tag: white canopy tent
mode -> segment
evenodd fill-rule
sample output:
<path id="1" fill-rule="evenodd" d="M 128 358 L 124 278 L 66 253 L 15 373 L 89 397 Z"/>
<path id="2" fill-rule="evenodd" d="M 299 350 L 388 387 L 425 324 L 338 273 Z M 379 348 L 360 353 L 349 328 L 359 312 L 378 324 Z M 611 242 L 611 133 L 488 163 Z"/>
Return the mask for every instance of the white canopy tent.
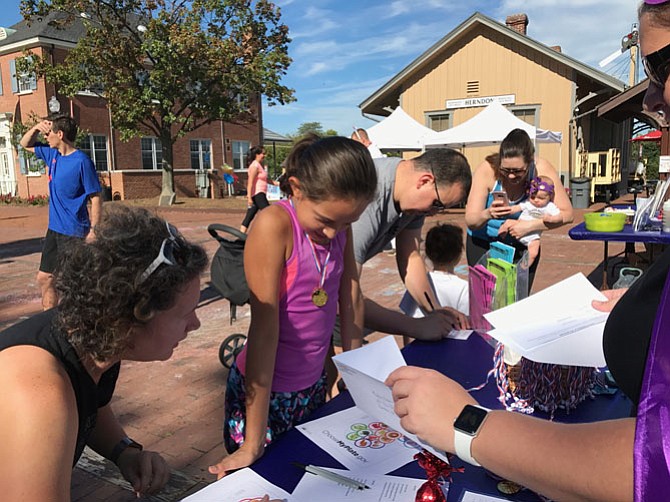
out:
<path id="1" fill-rule="evenodd" d="M 498 102 L 493 102 L 475 116 L 459 125 L 441 132 L 425 141 L 425 148 L 438 147 L 450 147 L 455 148 L 484 146 L 499 143 L 506 137 L 509 132 L 516 128 L 524 129 L 535 143 L 562 143 L 562 133 L 540 129 L 520 119 Z M 562 168 L 559 148 L 559 176 L 560 176 Z"/>
<path id="2" fill-rule="evenodd" d="M 418 151 L 423 150 L 425 141 L 429 140 L 435 137 L 438 133 L 429 128 L 424 126 L 411 117 L 399 106 L 390 115 L 382 121 L 366 130 L 370 140 L 383 150 L 397 150 L 401 151 L 414 150 Z"/>

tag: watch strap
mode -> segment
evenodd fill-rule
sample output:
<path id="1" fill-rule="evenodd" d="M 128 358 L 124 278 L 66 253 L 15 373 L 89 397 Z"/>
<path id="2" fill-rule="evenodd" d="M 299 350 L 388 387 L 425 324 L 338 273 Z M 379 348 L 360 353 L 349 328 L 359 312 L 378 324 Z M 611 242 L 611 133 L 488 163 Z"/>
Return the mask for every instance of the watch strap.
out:
<path id="1" fill-rule="evenodd" d="M 121 454 L 129 447 L 135 448 L 143 451 L 143 446 L 135 441 L 128 437 L 123 437 L 114 447 L 110 455 L 109 459 L 116 465 Z"/>
<path id="2" fill-rule="evenodd" d="M 454 447 L 456 455 L 462 460 L 474 466 L 481 466 L 472 455 L 471 450 L 471 446 L 472 442 L 477 435 L 485 419 L 480 424 L 478 430 L 473 434 L 469 434 L 457 428 L 454 428 Z M 475 406 L 488 412 L 490 410 L 481 406 Z"/>

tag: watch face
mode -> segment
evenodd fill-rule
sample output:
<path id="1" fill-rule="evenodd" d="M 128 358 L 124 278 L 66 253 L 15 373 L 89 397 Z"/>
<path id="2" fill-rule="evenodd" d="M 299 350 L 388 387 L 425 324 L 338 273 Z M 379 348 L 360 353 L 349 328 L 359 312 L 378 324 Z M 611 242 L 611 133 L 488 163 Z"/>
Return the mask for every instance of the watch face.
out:
<path id="1" fill-rule="evenodd" d="M 470 405 L 466 405 L 454 423 L 454 428 L 459 430 L 467 434 L 474 435 L 478 430 L 485 418 L 488 412 L 484 409 Z"/>

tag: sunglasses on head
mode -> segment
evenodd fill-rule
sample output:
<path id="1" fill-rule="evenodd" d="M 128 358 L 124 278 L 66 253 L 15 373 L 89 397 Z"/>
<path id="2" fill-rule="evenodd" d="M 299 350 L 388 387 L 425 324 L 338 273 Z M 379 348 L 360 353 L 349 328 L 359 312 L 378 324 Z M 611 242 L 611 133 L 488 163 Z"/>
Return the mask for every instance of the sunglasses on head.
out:
<path id="1" fill-rule="evenodd" d="M 652 53 L 642 57 L 643 66 L 645 73 L 653 84 L 662 89 L 665 87 L 665 83 L 670 75 L 670 43 L 664 47 Z"/>
<path id="2" fill-rule="evenodd" d="M 141 284 L 147 280 L 161 265 L 165 264 L 170 266 L 175 265 L 174 252 L 175 247 L 179 248 L 180 244 L 178 238 L 179 234 L 175 227 L 166 222 L 166 226 L 168 231 L 169 236 L 163 240 L 158 254 L 156 257 L 141 275 L 139 283 Z"/>

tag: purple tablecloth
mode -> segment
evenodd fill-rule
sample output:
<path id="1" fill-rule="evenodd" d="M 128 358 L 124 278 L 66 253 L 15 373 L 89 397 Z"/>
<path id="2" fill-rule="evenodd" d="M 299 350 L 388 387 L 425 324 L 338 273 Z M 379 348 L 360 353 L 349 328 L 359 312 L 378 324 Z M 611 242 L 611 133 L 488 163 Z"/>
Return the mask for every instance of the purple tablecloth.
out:
<path id="1" fill-rule="evenodd" d="M 447 375 L 468 388 L 481 384 L 492 365 L 493 349 L 479 335 L 474 334 L 466 341 L 461 341 L 446 339 L 439 342 L 413 342 L 402 350 L 407 364 L 435 369 Z M 300 432 L 292 429 L 267 448 L 265 454 L 252 468 L 266 479 L 287 491 L 292 492 L 304 473 L 292 465 L 291 461 L 328 467 L 343 468 L 339 463 Z M 555 420 L 563 422 L 589 422 L 630 416 L 631 402 L 619 392 L 612 396 L 601 396 L 586 401 L 568 415 L 561 411 L 555 413 Z M 506 498 L 496 490 L 496 482 L 483 469 L 465 464 L 465 473 L 455 473 L 447 501 L 458 501 L 464 489 Z M 354 406 L 348 392 L 344 392 L 318 410 L 312 417 L 317 418 Z M 484 388 L 472 395 L 484 406 L 493 409 L 503 407 L 497 400 L 498 392 L 495 381 L 490 381 Z M 393 472 L 397 475 L 425 479 L 424 472 L 415 461 Z M 539 501 L 536 495 L 526 490 L 508 499 L 523 501 Z M 547 418 L 546 414 L 537 411 L 536 416 Z M 454 466 L 464 465 L 455 457 Z"/>
<path id="2" fill-rule="evenodd" d="M 571 239 L 576 240 L 595 240 L 613 242 L 634 242 L 649 243 L 670 244 L 670 233 L 657 231 L 642 231 L 634 232 L 631 225 L 625 225 L 623 230 L 619 232 L 595 232 L 587 230 L 583 222 L 570 229 L 568 233 Z"/>

